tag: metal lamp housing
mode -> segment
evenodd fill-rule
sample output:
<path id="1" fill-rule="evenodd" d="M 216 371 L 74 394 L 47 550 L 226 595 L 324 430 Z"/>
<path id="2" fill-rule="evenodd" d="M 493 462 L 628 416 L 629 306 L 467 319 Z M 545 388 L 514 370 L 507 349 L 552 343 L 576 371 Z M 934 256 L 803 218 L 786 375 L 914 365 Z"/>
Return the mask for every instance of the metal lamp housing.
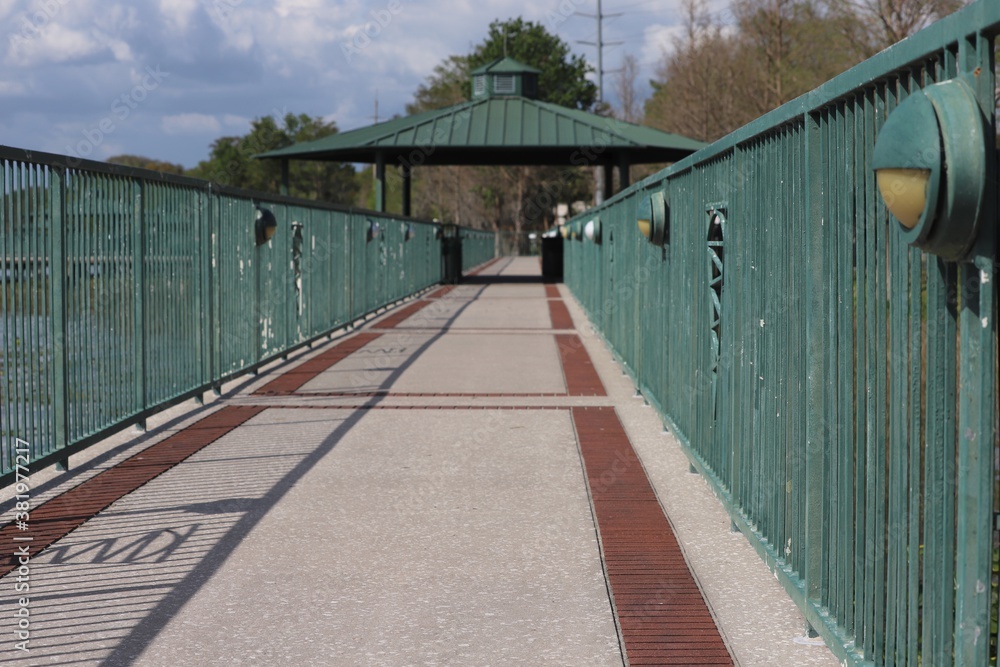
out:
<path id="1" fill-rule="evenodd" d="M 415 228 L 413 224 L 407 224 L 405 228 L 405 233 L 404 237 L 405 241 L 409 241 L 413 239 L 416 235 Z"/>
<path id="2" fill-rule="evenodd" d="M 600 244 L 601 242 L 601 221 L 599 217 L 595 217 L 589 221 L 584 225 L 584 236 L 593 243 Z"/>
<path id="3" fill-rule="evenodd" d="M 367 233 L 367 240 L 369 241 L 373 240 L 379 236 L 380 230 L 380 225 L 378 221 L 369 218 L 367 220 L 368 224 Z"/>
<path id="4" fill-rule="evenodd" d="M 637 225 L 641 234 L 652 244 L 661 247 L 668 242 L 669 236 L 667 228 L 667 219 L 668 211 L 664 191 L 657 191 L 641 198 L 639 202 L 637 214 Z"/>
<path id="5" fill-rule="evenodd" d="M 255 222 L 255 242 L 257 246 L 266 244 L 275 234 L 277 227 L 277 222 L 275 216 L 270 210 L 258 207 Z"/>
<path id="6" fill-rule="evenodd" d="M 872 161 L 883 199 L 897 220 L 903 237 L 909 244 L 952 261 L 961 260 L 969 254 L 977 238 L 985 202 L 987 170 L 987 145 L 981 111 L 972 88 L 963 79 L 952 79 L 913 93 L 890 114 L 878 136 Z M 922 211 L 920 204 L 920 182 L 925 178 Z"/>

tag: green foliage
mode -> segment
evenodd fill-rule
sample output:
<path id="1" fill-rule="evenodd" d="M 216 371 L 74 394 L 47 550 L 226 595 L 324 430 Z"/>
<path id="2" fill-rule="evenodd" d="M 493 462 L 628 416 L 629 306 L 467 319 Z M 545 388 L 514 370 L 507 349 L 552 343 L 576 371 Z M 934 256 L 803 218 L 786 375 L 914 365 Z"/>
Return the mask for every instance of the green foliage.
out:
<path id="1" fill-rule="evenodd" d="M 486 38 L 467 55 L 452 55 L 437 66 L 429 79 L 417 89 L 413 103 L 406 107 L 409 114 L 445 107 L 471 99 L 470 71 L 508 55 L 512 58 L 540 70 L 538 87 L 539 99 L 566 107 L 590 110 L 597 100 L 597 86 L 584 76 L 592 70 L 583 57 L 573 54 L 568 44 L 559 37 L 548 32 L 544 26 L 518 17 L 504 21 L 494 20 L 490 25 Z"/>
<path id="2" fill-rule="evenodd" d="M 147 169 L 169 174 L 184 175 L 185 171 L 183 165 L 171 163 L 142 156 L 124 154 L 110 157 L 106 160 L 109 163 L 117 164 L 131 167 Z"/>
<path id="3" fill-rule="evenodd" d="M 414 101 L 406 106 L 406 112 L 411 115 L 426 111 L 444 108 L 457 104 L 470 99 L 471 93 L 469 83 L 470 77 L 469 56 L 463 55 L 452 55 L 435 67 L 433 73 L 425 83 L 419 86 L 414 96 Z"/>
<path id="4" fill-rule="evenodd" d="M 541 25 L 518 17 L 505 21 L 495 20 L 490 25 L 486 40 L 475 48 L 469 59 L 469 69 L 473 70 L 508 55 L 514 59 L 541 70 L 538 83 L 539 99 L 566 107 L 589 110 L 597 100 L 597 86 L 584 77 L 592 69 L 581 56 L 572 53 L 569 46 L 559 37 L 550 33 Z M 471 93 L 466 85 L 467 94 Z"/>
<path id="5" fill-rule="evenodd" d="M 275 193 L 281 190 L 281 166 L 278 160 L 260 160 L 253 158 L 256 154 L 288 146 L 295 143 L 319 139 L 337 132 L 336 124 L 302 114 L 296 115 L 288 113 L 280 124 L 274 117 L 268 116 L 254 120 L 249 133 L 243 136 L 222 137 L 213 142 L 209 158 L 187 173 L 189 175 L 232 186 Z M 359 188 L 354 168 L 347 164 L 336 162 L 319 162 L 296 160 L 289 163 L 289 195 L 337 203 L 353 203 Z"/>

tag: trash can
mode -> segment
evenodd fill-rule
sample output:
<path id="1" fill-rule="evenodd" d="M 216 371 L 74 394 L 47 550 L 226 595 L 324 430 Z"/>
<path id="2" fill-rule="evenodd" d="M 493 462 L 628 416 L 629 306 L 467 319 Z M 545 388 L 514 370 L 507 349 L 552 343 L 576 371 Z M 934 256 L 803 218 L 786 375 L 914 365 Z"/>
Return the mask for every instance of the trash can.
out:
<path id="1" fill-rule="evenodd" d="M 462 255 L 462 242 L 459 228 L 449 225 L 445 230 L 442 239 L 442 260 L 443 264 L 442 271 L 444 284 L 457 284 L 461 281 L 463 260 Z"/>
<path id="2" fill-rule="evenodd" d="M 563 240 L 561 236 L 556 236 L 552 237 L 543 237 L 542 242 L 541 253 L 542 273 L 544 278 L 551 281 L 556 282 L 562 281 L 563 277 Z"/>

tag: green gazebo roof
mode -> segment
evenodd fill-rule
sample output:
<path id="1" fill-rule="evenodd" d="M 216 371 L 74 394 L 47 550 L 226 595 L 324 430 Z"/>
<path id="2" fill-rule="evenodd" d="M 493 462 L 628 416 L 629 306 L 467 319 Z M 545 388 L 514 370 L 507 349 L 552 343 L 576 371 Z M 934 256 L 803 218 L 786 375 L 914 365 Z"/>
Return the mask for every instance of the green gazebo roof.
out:
<path id="1" fill-rule="evenodd" d="M 541 70 L 524 64 L 512 58 L 505 56 L 470 71 L 470 75 L 489 73 L 523 73 L 542 74 Z"/>
<path id="2" fill-rule="evenodd" d="M 386 164 L 401 163 L 415 165 L 572 165 L 674 162 L 700 149 L 704 144 L 689 138 L 525 97 L 499 97 L 489 96 L 446 108 L 397 119 L 260 154 L 260 158 L 374 162 L 381 157 Z M 525 66 L 514 62 L 520 72 Z M 503 59 L 492 66 L 504 65 Z"/>

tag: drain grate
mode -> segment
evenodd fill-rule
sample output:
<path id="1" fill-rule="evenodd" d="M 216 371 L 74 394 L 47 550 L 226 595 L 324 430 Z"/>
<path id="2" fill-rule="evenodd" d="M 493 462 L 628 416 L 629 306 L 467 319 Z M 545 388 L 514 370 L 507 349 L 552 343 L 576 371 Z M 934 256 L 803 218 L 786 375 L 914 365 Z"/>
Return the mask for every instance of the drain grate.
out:
<path id="1" fill-rule="evenodd" d="M 285 395 L 293 393 L 326 370 L 382 335 L 378 333 L 362 332 L 340 343 L 281 375 L 254 392 L 254 395 Z"/>
<path id="2" fill-rule="evenodd" d="M 629 665 L 733 665 L 732 660 L 702 595 L 689 570 L 672 530 L 614 409 L 609 407 L 588 408 L 574 407 L 572 411 L 596 514 L 606 568 Z"/>
<path id="3" fill-rule="evenodd" d="M 567 386 L 567 395 L 572 396 L 607 396 L 606 390 L 581 339 L 575 334 L 556 334 L 555 337 Z"/>

